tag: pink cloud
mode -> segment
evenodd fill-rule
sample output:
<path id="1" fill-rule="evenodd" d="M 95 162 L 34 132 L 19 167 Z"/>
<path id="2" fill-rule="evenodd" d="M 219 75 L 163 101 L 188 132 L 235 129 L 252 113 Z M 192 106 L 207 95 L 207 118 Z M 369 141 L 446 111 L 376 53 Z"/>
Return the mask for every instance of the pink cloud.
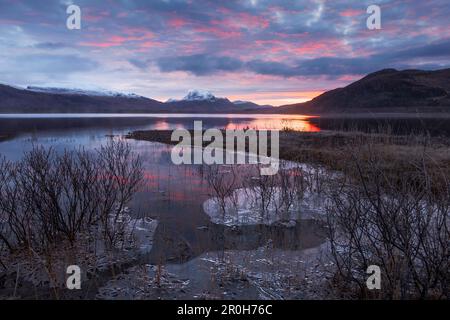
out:
<path id="1" fill-rule="evenodd" d="M 152 32 L 145 29 L 139 28 L 126 28 L 122 31 L 122 35 L 113 35 L 99 41 L 93 41 L 81 42 L 80 45 L 85 46 L 104 48 L 115 47 L 121 46 L 126 44 L 130 42 L 137 42 L 136 45 L 141 47 L 150 48 L 161 44 L 154 40 L 155 36 Z"/>
<path id="2" fill-rule="evenodd" d="M 300 56 L 313 56 L 317 55 L 324 56 L 330 56 L 335 55 L 340 52 L 351 53 L 352 50 L 350 46 L 345 44 L 342 40 L 332 38 L 317 40 L 307 38 L 297 41 L 287 41 L 278 39 L 262 40 L 256 40 L 254 43 L 258 51 L 266 56 L 271 55 L 273 60 L 281 60 L 293 55 Z"/>
<path id="3" fill-rule="evenodd" d="M 185 19 L 178 17 L 173 17 L 167 21 L 168 26 L 172 28 L 181 28 L 189 23 L 189 21 Z"/>
<path id="4" fill-rule="evenodd" d="M 233 38 L 242 36 L 242 33 L 238 31 L 226 30 L 223 29 L 218 27 L 210 26 L 197 26 L 193 28 L 195 32 L 202 33 L 210 34 L 221 39 Z"/>
<path id="5" fill-rule="evenodd" d="M 339 14 L 344 17 L 352 17 L 360 15 L 364 13 L 362 10 L 350 9 L 346 9 L 348 10 L 341 11 Z"/>
<path id="6" fill-rule="evenodd" d="M 262 16 L 259 16 L 251 15 L 247 13 L 239 13 L 235 15 L 224 20 L 225 24 L 231 27 L 241 28 L 258 29 L 263 29 L 267 28 L 270 24 L 270 20 Z"/>
<path id="7" fill-rule="evenodd" d="M 82 19 L 89 22 L 98 22 L 106 18 L 110 17 L 110 15 L 109 11 L 104 10 L 102 11 L 96 11 L 92 9 L 88 8 L 82 10 Z"/>

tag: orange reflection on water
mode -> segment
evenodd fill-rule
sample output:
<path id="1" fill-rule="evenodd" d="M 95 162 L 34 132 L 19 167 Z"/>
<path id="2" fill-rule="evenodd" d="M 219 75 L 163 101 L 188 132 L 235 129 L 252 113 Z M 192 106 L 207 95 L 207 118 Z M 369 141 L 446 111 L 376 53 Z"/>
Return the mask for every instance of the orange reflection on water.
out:
<path id="1" fill-rule="evenodd" d="M 309 121 L 315 116 L 301 116 L 279 115 L 276 116 L 264 117 L 260 117 L 256 119 L 251 119 L 248 121 L 243 122 L 237 121 L 233 121 L 233 118 L 229 118 L 230 122 L 226 125 L 225 129 L 230 130 L 242 129 L 269 130 L 289 130 L 307 132 L 319 132 L 322 130 L 318 127 Z"/>
<path id="2" fill-rule="evenodd" d="M 156 130 L 169 130 L 170 128 L 169 123 L 165 120 L 160 120 L 155 123 L 154 128 Z"/>

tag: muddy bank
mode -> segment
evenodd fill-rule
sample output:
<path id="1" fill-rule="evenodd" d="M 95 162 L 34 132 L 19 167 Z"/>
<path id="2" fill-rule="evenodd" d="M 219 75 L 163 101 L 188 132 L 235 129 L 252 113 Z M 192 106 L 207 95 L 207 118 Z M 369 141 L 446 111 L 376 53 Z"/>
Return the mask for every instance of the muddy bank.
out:
<path id="1" fill-rule="evenodd" d="M 91 233 L 81 234 L 73 244 L 63 240 L 44 251 L 36 251 L 32 248 L 18 248 L 12 252 L 4 250 L 0 251 L 0 260 L 2 264 L 0 270 L 0 299 L 94 299 L 100 287 L 132 266 L 139 265 L 147 254 L 152 250 L 153 240 L 158 221 L 147 218 L 133 218 L 127 214 L 122 214 L 116 224 L 124 227 L 123 239 L 116 240 L 112 246 L 102 240 L 102 233 L 94 228 Z M 68 277 L 67 268 L 74 265 L 78 266 L 81 272 L 81 289 L 69 290 L 65 284 Z"/>
<path id="2" fill-rule="evenodd" d="M 263 245 L 252 250 L 229 250 L 217 252 L 208 252 L 188 262 L 181 264 L 154 265 L 148 264 L 130 268 L 116 278 L 111 280 L 104 286 L 100 288 L 97 298 L 102 299 L 177 299 L 200 300 L 207 299 L 250 300 L 260 299 L 267 300 L 318 299 L 333 298 L 333 292 L 329 284 L 334 268 L 334 263 L 323 253 L 328 251 L 326 244 L 313 248 L 300 251 L 283 250 L 274 247 L 273 242 L 269 240 Z"/>
<path id="3" fill-rule="evenodd" d="M 98 252 L 82 241 L 74 248 L 63 247 L 55 248 L 50 256 L 42 257 L 25 251 L 6 257 L 9 267 L 7 272 L 0 273 L 0 298 L 7 299 L 177 299 L 205 299 L 226 298 L 255 299 L 260 298 L 260 289 L 246 277 L 236 277 L 240 272 L 230 270 L 244 267 L 233 260 L 246 256 L 251 264 L 259 259 L 270 259 L 262 249 L 269 246 L 271 251 L 288 252 L 291 260 L 297 257 L 305 249 L 316 248 L 324 243 L 323 225 L 315 220 L 301 220 L 295 228 L 259 225 L 255 226 L 228 227 L 210 223 L 201 230 L 205 235 L 207 248 L 193 246 L 185 239 L 174 234 L 168 235 L 162 224 L 157 226 L 153 240 L 126 249 Z M 83 271 L 81 290 L 69 290 L 65 288 L 66 272 L 65 267 L 73 264 L 79 265 Z M 285 274 L 290 262 L 286 260 L 286 267 L 277 271 Z M 141 250 L 154 245 L 150 250 Z"/>

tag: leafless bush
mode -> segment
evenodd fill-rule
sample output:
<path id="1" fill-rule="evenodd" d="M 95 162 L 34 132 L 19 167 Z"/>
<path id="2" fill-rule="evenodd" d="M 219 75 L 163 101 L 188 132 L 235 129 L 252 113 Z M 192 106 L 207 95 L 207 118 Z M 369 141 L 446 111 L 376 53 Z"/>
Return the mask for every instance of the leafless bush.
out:
<path id="1" fill-rule="evenodd" d="M 329 193 L 329 207 L 327 211 L 327 220 L 332 253 L 338 269 L 338 277 L 351 289 L 356 287 L 360 296 L 367 297 L 368 293 L 366 285 L 366 270 L 369 265 L 378 265 L 382 271 L 382 288 L 378 293 L 378 297 L 391 299 L 420 298 L 436 298 L 449 297 L 450 243 L 449 223 L 450 201 L 447 178 L 445 174 L 436 180 L 428 172 L 438 172 L 437 168 L 431 168 L 433 161 L 426 161 L 427 153 L 423 150 L 422 160 L 411 164 L 415 170 L 403 171 L 399 168 L 394 179 L 392 172 L 386 173 L 384 159 L 372 151 L 369 145 L 360 150 L 348 150 L 352 157 L 348 164 L 356 172 L 349 178 L 343 179 L 332 187 Z M 436 194 L 435 181 L 439 182 L 440 190 Z"/>
<path id="2" fill-rule="evenodd" d="M 277 185 L 277 177 L 274 175 L 262 175 L 260 165 L 258 165 L 257 175 L 251 179 L 248 183 L 248 188 L 253 194 L 257 204 L 261 207 L 259 208 L 261 216 L 263 220 L 268 216 L 269 210 L 270 205 L 273 204 L 275 194 Z"/>
<path id="3" fill-rule="evenodd" d="M 8 161 L 4 158 L 0 158 L 0 190 L 1 200 L 2 207 L 0 207 L 0 239 L 2 246 L 6 246 L 10 251 L 14 250 L 10 240 L 11 232 L 7 227 L 10 219 L 8 212 L 10 212 L 11 202 L 13 203 L 17 196 L 16 192 L 11 192 L 11 188 L 13 169 L 12 163 Z"/>
<path id="4" fill-rule="evenodd" d="M 282 164 L 278 173 L 277 180 L 278 180 L 277 184 L 279 185 L 279 192 L 277 192 L 277 199 L 275 199 L 276 213 L 281 215 L 282 220 L 290 220 L 290 211 L 299 209 L 295 207 L 303 198 L 306 186 L 305 185 L 305 181 L 303 177 L 303 171 L 298 167 L 290 168 L 283 164 Z"/>
<path id="5" fill-rule="evenodd" d="M 234 191 L 237 186 L 237 177 L 236 168 L 232 167 L 228 167 L 217 165 L 211 165 L 207 166 L 203 166 L 203 172 L 204 172 L 209 186 L 213 192 L 213 196 L 217 198 L 222 214 L 225 215 L 227 207 L 227 199 L 233 196 Z"/>
<path id="6" fill-rule="evenodd" d="M 306 185 L 310 191 L 318 195 L 318 196 L 322 196 L 327 187 L 327 184 L 329 180 L 329 172 L 326 171 L 323 167 L 316 165 L 314 165 L 309 172 L 307 172 L 304 174 L 306 182 Z"/>
<path id="7" fill-rule="evenodd" d="M 97 201 L 100 212 L 100 217 L 102 221 L 106 237 L 110 244 L 114 244 L 115 236 L 121 231 L 116 227 L 124 224 L 117 224 L 118 219 L 123 215 L 125 206 L 129 203 L 133 195 L 139 188 L 143 178 L 142 165 L 141 161 L 139 157 L 134 157 L 129 146 L 125 143 L 112 141 L 98 150 L 99 167 L 99 179 L 97 179 L 98 195 Z"/>
<path id="8" fill-rule="evenodd" d="M 137 189 L 142 178 L 142 171 L 140 159 L 132 156 L 129 146 L 121 142 L 110 142 L 95 153 L 90 153 L 82 149 L 74 151 L 66 151 L 60 154 L 51 149 L 36 147 L 24 155 L 23 159 L 14 163 L 4 159 L 0 161 L 0 215 L 6 221 L 0 238 L 11 251 L 16 247 L 30 247 L 40 250 L 46 249 L 60 240 L 66 240 L 73 244 L 79 234 L 83 232 L 89 232 L 92 226 L 101 223 L 106 239 L 113 243 L 115 231 L 114 226 L 118 216 Z"/>
<path id="9" fill-rule="evenodd" d="M 296 167 L 291 170 L 291 173 L 293 181 L 293 187 L 296 193 L 296 197 L 297 201 L 302 201 L 300 200 L 304 199 L 305 194 L 308 190 L 308 182 L 305 177 L 306 175 L 305 171 L 301 168 L 300 167 Z"/>

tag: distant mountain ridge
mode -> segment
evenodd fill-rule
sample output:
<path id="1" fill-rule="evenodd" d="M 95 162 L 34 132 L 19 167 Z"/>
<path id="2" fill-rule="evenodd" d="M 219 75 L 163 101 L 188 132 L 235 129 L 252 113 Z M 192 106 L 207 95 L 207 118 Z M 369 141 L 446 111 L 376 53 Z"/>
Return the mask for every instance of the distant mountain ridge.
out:
<path id="1" fill-rule="evenodd" d="M 92 95 L 69 92 L 59 93 L 52 92 L 52 93 L 17 88 L 5 85 L 0 85 L 0 113 L 123 113 L 132 112 L 136 113 L 161 110 L 164 110 L 163 103 L 155 100 L 142 97 L 138 99 L 125 96 Z"/>
<path id="2" fill-rule="evenodd" d="M 416 109 L 439 110 L 448 109 L 450 112 L 450 69 L 445 69 L 433 71 L 411 70 L 406 70 L 400 71 L 393 69 L 385 69 L 370 74 L 355 82 L 345 87 L 328 91 L 308 102 L 278 107 L 278 111 L 284 113 L 317 113 L 350 112 L 358 110 L 389 112 L 400 109 L 404 110 L 408 109 L 412 111 Z"/>
<path id="3" fill-rule="evenodd" d="M 145 100 L 145 97 L 137 95 L 133 93 L 125 93 L 106 90 L 87 90 L 75 88 L 65 88 L 49 87 L 27 86 L 26 90 L 37 92 L 55 94 L 83 95 L 92 96 L 101 96 L 118 97 L 133 98 L 137 99 L 144 98 Z"/>
<path id="4" fill-rule="evenodd" d="M 182 100 L 170 100 L 165 103 L 133 94 L 128 94 L 109 91 L 99 91 L 76 89 L 59 88 L 27 87 L 26 89 L 0 84 L 0 113 L 220 113 L 249 112 L 267 109 L 267 106 L 260 106 L 253 103 L 235 104 L 226 98 L 218 98 L 208 92 L 193 90 Z"/>
<path id="5" fill-rule="evenodd" d="M 127 94 L 108 91 L 96 91 L 76 89 L 47 88 L 33 87 L 26 89 L 5 85 L 0 85 L 0 113 L 267 113 L 302 114 L 319 114 L 334 113 L 345 114 L 355 112 L 414 112 L 418 111 L 435 112 L 450 112 L 450 69 L 445 69 L 433 71 L 384 69 L 370 74 L 355 82 L 343 88 L 338 88 L 327 92 L 307 102 L 277 107 L 259 105 L 252 102 L 242 101 L 231 101 L 226 98 L 220 98 L 207 91 L 192 90 L 181 100 L 171 99 L 164 103 L 156 100 L 132 94 Z"/>

